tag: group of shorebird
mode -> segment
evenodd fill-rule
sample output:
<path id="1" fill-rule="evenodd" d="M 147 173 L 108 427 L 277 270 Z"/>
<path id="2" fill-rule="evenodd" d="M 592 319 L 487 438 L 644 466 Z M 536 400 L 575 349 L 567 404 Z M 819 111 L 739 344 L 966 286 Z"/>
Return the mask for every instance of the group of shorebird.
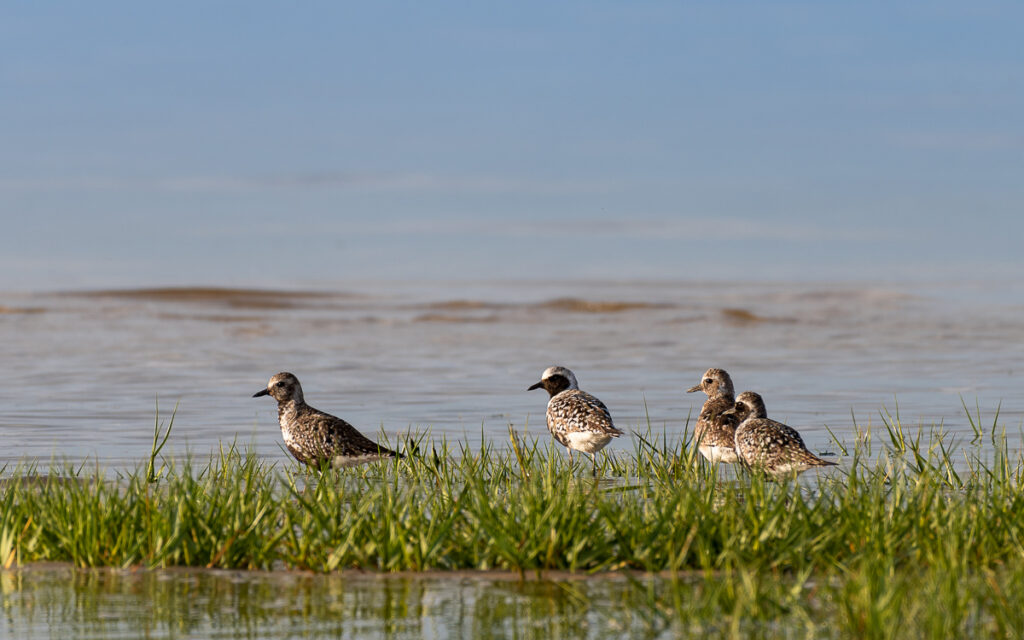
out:
<path id="1" fill-rule="evenodd" d="M 700 383 L 687 392 L 703 391 L 707 396 L 696 423 L 693 441 L 702 455 L 712 463 L 736 463 L 772 476 L 794 475 L 810 468 L 837 464 L 818 458 L 808 450 L 798 432 L 785 424 L 769 419 L 761 396 L 749 390 L 736 396 L 731 378 L 723 369 L 711 368 L 706 371 Z M 273 376 L 266 387 L 252 397 L 271 396 L 278 402 L 279 422 L 286 448 L 301 463 L 313 466 L 345 467 L 385 458 L 402 458 L 401 454 L 374 443 L 344 420 L 306 405 L 299 380 L 292 373 L 282 372 Z M 597 473 L 596 454 L 623 432 L 614 426 L 609 410 L 598 398 L 580 389 L 574 373 L 565 367 L 551 366 L 529 390 L 543 388 L 550 394 L 546 414 L 547 427 L 556 441 L 566 447 L 571 461 L 573 450 L 590 455 Z"/>

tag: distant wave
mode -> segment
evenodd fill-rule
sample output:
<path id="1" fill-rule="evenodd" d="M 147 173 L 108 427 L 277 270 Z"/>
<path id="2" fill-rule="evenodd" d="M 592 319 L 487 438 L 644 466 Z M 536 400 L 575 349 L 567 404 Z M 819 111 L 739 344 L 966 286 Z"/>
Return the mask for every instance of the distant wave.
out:
<path id="1" fill-rule="evenodd" d="M 319 292 L 305 291 L 209 287 L 163 287 L 153 288 L 100 290 L 68 294 L 85 297 L 107 297 L 172 302 L 213 303 L 235 308 L 258 309 L 282 309 L 302 306 L 310 301 L 327 299 L 339 295 Z"/>
<path id="2" fill-rule="evenodd" d="M 571 297 L 560 297 L 536 303 L 518 304 L 500 303 L 477 300 L 457 299 L 424 304 L 416 307 L 433 311 L 448 312 L 492 310 L 492 311 L 516 309 L 558 311 L 576 313 L 614 313 L 635 310 L 671 308 L 675 305 L 631 301 L 593 300 Z M 479 321 L 479 317 L 472 320 Z"/>
<path id="3" fill-rule="evenodd" d="M 477 316 L 436 313 L 418 315 L 413 321 L 420 322 L 447 323 L 486 323 L 497 322 L 502 319 L 496 315 Z"/>
<path id="4" fill-rule="evenodd" d="M 581 313 L 614 313 L 635 310 L 672 308 L 672 305 L 629 301 L 590 300 L 570 297 L 563 297 L 550 300 L 534 305 L 536 308 Z"/>
<path id="5" fill-rule="evenodd" d="M 463 311 L 472 310 L 495 309 L 508 307 L 510 305 L 476 300 L 458 299 L 454 300 L 442 301 L 420 305 L 420 308 L 442 311 Z"/>
<path id="6" fill-rule="evenodd" d="M 738 308 L 725 308 L 721 310 L 722 317 L 728 322 L 736 324 L 775 323 L 796 323 L 796 318 L 774 317 L 768 317 L 759 315 L 746 309 Z"/>
<path id="7" fill-rule="evenodd" d="M 29 314 L 42 313 L 46 311 L 46 309 L 39 307 L 9 307 L 0 305 L 0 315 L 7 314 Z"/>

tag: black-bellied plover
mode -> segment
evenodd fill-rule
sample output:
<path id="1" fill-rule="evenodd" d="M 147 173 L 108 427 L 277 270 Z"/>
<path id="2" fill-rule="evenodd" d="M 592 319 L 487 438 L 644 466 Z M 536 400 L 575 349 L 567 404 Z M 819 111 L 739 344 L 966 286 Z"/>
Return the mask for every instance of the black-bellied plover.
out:
<path id="1" fill-rule="evenodd" d="M 552 366 L 544 371 L 540 381 L 530 386 L 528 390 L 544 388 L 550 395 L 546 413 L 547 426 L 556 441 L 568 448 L 571 463 L 573 450 L 591 455 L 596 476 L 596 453 L 605 447 L 613 437 L 618 437 L 624 433 L 614 426 L 609 410 L 601 401 L 589 393 L 579 390 L 576 378 L 571 370 L 560 366 Z"/>
<path id="2" fill-rule="evenodd" d="M 759 394 L 746 390 L 738 396 L 732 411 L 740 421 L 735 434 L 735 447 L 737 456 L 740 461 L 751 468 L 763 471 L 772 476 L 795 475 L 812 467 L 833 466 L 837 463 L 820 459 L 811 453 L 796 430 L 782 423 L 767 418 L 767 413 L 763 400 Z"/>
<path id="3" fill-rule="evenodd" d="M 319 466 L 326 463 L 335 468 L 351 466 L 384 458 L 402 458 L 401 454 L 382 447 L 368 439 L 347 422 L 337 417 L 318 410 L 305 403 L 301 386 L 296 376 L 286 371 L 273 375 L 265 389 L 255 393 L 253 397 L 269 395 L 278 401 L 279 423 L 287 450 L 300 462 L 312 466 Z"/>
<path id="4" fill-rule="evenodd" d="M 735 403 L 733 382 L 727 372 L 718 368 L 710 368 L 704 374 L 700 384 L 688 389 L 688 393 L 703 391 L 709 397 L 703 405 L 694 430 L 694 440 L 701 454 L 712 463 L 734 463 L 737 459 L 734 439 L 736 427 L 739 423 L 735 413 L 726 413 L 733 409 Z"/>

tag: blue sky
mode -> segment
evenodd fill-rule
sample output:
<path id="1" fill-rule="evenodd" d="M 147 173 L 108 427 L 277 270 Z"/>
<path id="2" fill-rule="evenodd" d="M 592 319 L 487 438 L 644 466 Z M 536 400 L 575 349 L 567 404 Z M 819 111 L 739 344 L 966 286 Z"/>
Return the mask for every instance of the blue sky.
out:
<path id="1" fill-rule="evenodd" d="M 682 278 L 863 279 L 1015 277 L 1024 265 L 1024 47 L 1019 46 L 1024 5 L 1007 2 L 809 3 L 757 2 L 277 3 L 251 2 L 6 3 L 0 13 L 0 290 L 163 284 L 291 285 L 370 278 Z"/>

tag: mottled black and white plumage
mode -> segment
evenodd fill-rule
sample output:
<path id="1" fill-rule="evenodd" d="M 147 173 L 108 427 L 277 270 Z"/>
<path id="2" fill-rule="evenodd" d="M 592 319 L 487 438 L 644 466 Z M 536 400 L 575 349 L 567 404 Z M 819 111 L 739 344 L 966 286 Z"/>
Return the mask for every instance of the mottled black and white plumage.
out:
<path id="1" fill-rule="evenodd" d="M 540 381 L 529 387 L 528 391 L 543 387 L 550 395 L 546 413 L 547 426 L 555 440 L 567 448 L 571 459 L 573 450 L 591 455 L 596 473 L 596 454 L 608 444 L 612 438 L 621 436 L 623 432 L 614 426 L 609 410 L 598 398 L 579 389 L 576 378 L 572 371 L 564 367 L 552 366 L 545 370 Z"/>
<path id="2" fill-rule="evenodd" d="M 741 462 L 754 469 L 761 470 L 772 476 L 795 475 L 812 467 L 832 466 L 836 463 L 823 460 L 812 454 L 806 447 L 799 433 L 787 425 L 767 418 L 766 408 L 760 395 L 746 390 L 738 396 L 732 411 L 741 422 L 736 429 L 735 438 L 735 447 L 737 456 Z"/>
<path id="3" fill-rule="evenodd" d="M 297 378 L 292 373 L 282 372 L 271 377 L 266 388 L 256 393 L 253 397 L 269 395 L 278 401 L 279 422 L 286 448 L 301 463 L 317 467 L 326 463 L 335 468 L 351 466 L 384 458 L 401 458 L 402 455 L 378 445 L 361 434 L 349 423 L 339 418 L 315 409 L 305 403 L 301 386 Z"/>
<path id="4" fill-rule="evenodd" d="M 727 372 L 718 368 L 710 368 L 705 372 L 700 384 L 688 389 L 688 393 L 703 391 L 708 397 L 701 410 L 694 430 L 694 440 L 701 454 L 712 463 L 734 463 L 737 459 L 734 440 L 735 432 L 739 421 L 735 413 L 727 413 L 734 408 L 735 401 L 733 384 Z"/>

